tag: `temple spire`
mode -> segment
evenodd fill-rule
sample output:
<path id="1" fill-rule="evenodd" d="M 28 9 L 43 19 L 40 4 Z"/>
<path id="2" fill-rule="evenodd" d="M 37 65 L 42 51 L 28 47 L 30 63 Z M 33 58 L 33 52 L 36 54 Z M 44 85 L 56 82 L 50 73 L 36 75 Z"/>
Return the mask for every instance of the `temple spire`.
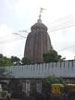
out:
<path id="1" fill-rule="evenodd" d="M 38 23 L 41 23 L 42 22 L 41 17 L 41 13 L 42 15 L 43 10 L 46 10 L 44 8 L 40 8 L 39 19 L 38 18 Z"/>

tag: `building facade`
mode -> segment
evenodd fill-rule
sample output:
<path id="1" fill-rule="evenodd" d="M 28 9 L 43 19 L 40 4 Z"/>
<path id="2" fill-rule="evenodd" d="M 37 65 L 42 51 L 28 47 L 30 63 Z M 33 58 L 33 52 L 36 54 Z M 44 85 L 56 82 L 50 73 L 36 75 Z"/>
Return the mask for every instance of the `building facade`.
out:
<path id="1" fill-rule="evenodd" d="M 33 64 L 29 65 L 17 66 L 5 67 L 7 73 L 8 71 L 10 74 L 11 75 L 7 77 L 4 79 L 10 81 L 8 82 L 9 84 L 9 90 L 12 96 L 12 98 L 17 98 L 26 99 L 30 98 L 29 100 L 34 100 L 32 99 L 34 98 L 31 98 L 35 96 L 34 95 L 36 94 L 35 98 L 36 98 L 38 99 L 34 99 L 35 100 L 48 100 L 47 97 L 48 97 L 46 93 L 48 92 L 45 89 L 45 85 L 43 83 L 43 79 L 49 77 L 47 76 L 55 75 L 57 77 L 63 77 L 66 81 L 66 83 L 75 83 L 75 60 L 70 60 L 72 61 L 65 61 L 59 62 L 49 63 Z"/>

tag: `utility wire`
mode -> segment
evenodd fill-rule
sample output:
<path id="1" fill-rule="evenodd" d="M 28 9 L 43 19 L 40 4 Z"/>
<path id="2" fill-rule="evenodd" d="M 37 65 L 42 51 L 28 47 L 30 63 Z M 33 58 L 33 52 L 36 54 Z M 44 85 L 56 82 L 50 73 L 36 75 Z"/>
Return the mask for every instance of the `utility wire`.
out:
<path id="1" fill-rule="evenodd" d="M 21 30 L 18 32 L 23 32 L 28 33 L 27 30 Z"/>
<path id="2" fill-rule="evenodd" d="M 68 28 L 74 26 L 75 26 L 74 24 L 70 25 L 65 26 L 65 24 L 63 28 L 59 28 L 55 30 L 50 31 L 52 32 L 57 31 Z M 24 37 L 24 39 L 28 37 L 26 37 L 18 33 L 13 33 L 11 34 L 17 35 L 21 37 L 22 37 L 22 40 Z M 0 41 L 0 45 L 2 43 L 7 43 L 8 42 L 9 43 L 11 41 L 6 40 L 8 41 Z M 24 32 L 29 33 L 25 30 L 23 30 L 21 31 L 18 32 Z M 15 40 L 12 40 L 12 42 L 14 42 L 18 40 L 19 39 Z M 59 51 L 66 49 L 68 48 L 64 48 L 60 50 Z M 5 35 L 5 37 L 6 37 L 6 36 Z M 2 40 L 2 37 L 1 38 Z M 21 39 L 20 39 L 20 40 L 21 40 Z"/>
<path id="3" fill-rule="evenodd" d="M 21 39 L 12 39 L 14 40 L 9 39 L 4 41 L 0 41 L 0 44 L 5 44 L 18 41 L 24 40 L 24 38 L 19 38 Z"/>
<path id="4" fill-rule="evenodd" d="M 75 45 L 67 47 L 66 47 L 62 49 L 58 50 L 59 51 L 63 51 L 67 49 L 70 49 L 75 48 Z"/>
<path id="5" fill-rule="evenodd" d="M 6 43 L 4 44 L 17 41 L 22 40 L 24 40 L 26 37 L 18 33 L 14 33 L 13 34 L 18 35 L 23 38 L 18 39 L 14 38 L 11 40 L 11 38 L 5 40 L 4 38 L 4 40 L 0 40 L 0 44 L 2 44 Z M 5 37 L 6 37 L 6 36 L 5 35 Z M 1 39 L 2 39 L 2 38 L 1 37 Z"/>
<path id="6" fill-rule="evenodd" d="M 18 33 L 14 33 L 12 34 L 19 35 L 21 37 L 26 38 L 26 37 Z"/>
<path id="7" fill-rule="evenodd" d="M 73 25 L 66 25 L 68 26 L 63 25 L 65 26 L 61 28 L 57 28 L 53 30 L 53 29 L 49 31 L 52 32 L 53 32 L 65 29 L 75 26 L 75 24 L 71 24 Z"/>

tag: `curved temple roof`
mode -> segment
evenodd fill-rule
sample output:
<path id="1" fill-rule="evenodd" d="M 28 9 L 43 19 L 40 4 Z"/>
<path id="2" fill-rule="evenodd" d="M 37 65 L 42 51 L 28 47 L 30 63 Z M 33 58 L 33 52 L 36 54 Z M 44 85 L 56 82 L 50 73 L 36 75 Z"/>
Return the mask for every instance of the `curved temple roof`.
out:
<path id="1" fill-rule="evenodd" d="M 48 52 L 49 51 L 53 49 L 52 46 L 50 36 L 48 35 L 47 28 L 43 23 L 39 22 L 36 23 L 31 27 L 31 31 L 28 35 L 25 46 L 24 54 L 24 58 L 25 57 L 29 59 L 31 63 L 39 63 L 44 62 L 43 59 L 43 54 Z"/>

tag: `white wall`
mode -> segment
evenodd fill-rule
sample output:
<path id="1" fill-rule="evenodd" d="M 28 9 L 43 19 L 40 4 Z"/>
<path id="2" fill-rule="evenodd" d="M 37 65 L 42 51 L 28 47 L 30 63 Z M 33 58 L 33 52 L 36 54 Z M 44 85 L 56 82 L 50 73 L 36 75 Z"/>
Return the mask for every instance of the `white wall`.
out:
<path id="1" fill-rule="evenodd" d="M 66 61 L 54 63 L 50 63 L 36 64 L 31 65 L 17 66 L 7 67 L 6 70 L 10 71 L 8 72 L 13 72 L 11 73 L 13 77 L 18 78 L 42 78 L 46 77 L 50 75 L 55 75 L 59 77 L 61 76 L 64 77 L 75 77 L 75 61 L 74 60 L 72 61 Z"/>

